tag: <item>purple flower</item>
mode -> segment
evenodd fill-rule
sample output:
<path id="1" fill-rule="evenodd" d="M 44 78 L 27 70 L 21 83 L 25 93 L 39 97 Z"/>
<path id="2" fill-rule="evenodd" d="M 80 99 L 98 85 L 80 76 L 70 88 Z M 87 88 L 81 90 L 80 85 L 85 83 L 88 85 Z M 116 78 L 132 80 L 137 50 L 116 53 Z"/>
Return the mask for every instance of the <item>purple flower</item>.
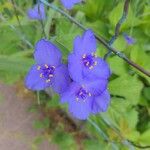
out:
<path id="1" fill-rule="evenodd" d="M 41 20 L 45 19 L 46 18 L 45 13 L 44 4 L 40 3 L 41 4 L 36 4 L 34 7 L 34 8 L 28 10 L 27 13 L 27 14 L 30 19 Z"/>
<path id="2" fill-rule="evenodd" d="M 72 9 L 74 5 L 81 2 L 83 0 L 61 0 L 61 2 L 66 9 Z"/>
<path id="3" fill-rule="evenodd" d="M 110 71 L 108 64 L 101 58 L 97 57 L 95 53 L 96 51 L 96 40 L 93 32 L 90 29 L 86 31 L 85 32 L 81 37 L 79 36 L 76 37 L 74 41 L 74 44 L 73 53 L 69 55 L 68 60 L 68 67 L 71 78 L 75 81 L 78 82 L 82 81 L 84 78 L 93 79 L 102 79 L 107 80 L 111 74 Z"/>
<path id="4" fill-rule="evenodd" d="M 108 91 L 109 90 L 105 90 L 101 95 L 94 97 L 94 99 L 92 105 L 92 113 L 95 114 L 102 112 L 106 112 L 110 102 L 110 95 Z"/>
<path id="5" fill-rule="evenodd" d="M 48 87 L 52 87 L 55 92 L 59 93 L 64 92 L 64 90 L 68 87 L 70 79 L 69 76 L 67 67 L 63 64 L 61 62 L 61 53 L 57 47 L 55 45 L 48 41 L 44 39 L 42 39 L 37 42 L 35 47 L 34 58 L 36 62 L 36 64 L 32 66 L 25 80 L 25 84 L 28 89 L 35 90 L 42 90 Z"/>
<path id="6" fill-rule="evenodd" d="M 123 35 L 127 43 L 127 44 L 131 45 L 135 43 L 135 39 L 130 36 L 128 36 L 128 35 L 124 33 Z"/>
<path id="7" fill-rule="evenodd" d="M 97 113 L 106 111 L 110 101 L 110 97 L 109 93 L 106 88 L 104 84 L 103 86 L 103 81 L 96 80 L 90 81 L 86 80 L 81 83 L 73 82 L 72 82 L 68 90 L 61 95 L 61 103 L 68 102 L 69 106 L 69 110 L 72 115 L 77 118 L 83 120 L 87 119 L 90 114 L 95 114 Z M 98 89 L 99 87 L 99 91 Z"/>

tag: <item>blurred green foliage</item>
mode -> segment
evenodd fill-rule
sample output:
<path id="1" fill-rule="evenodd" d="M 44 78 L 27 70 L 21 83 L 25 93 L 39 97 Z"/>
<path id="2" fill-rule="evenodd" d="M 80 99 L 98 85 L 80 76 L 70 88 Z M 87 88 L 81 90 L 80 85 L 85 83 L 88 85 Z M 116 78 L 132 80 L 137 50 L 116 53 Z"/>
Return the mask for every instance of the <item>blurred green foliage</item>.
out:
<path id="1" fill-rule="evenodd" d="M 140 145 L 145 146 L 150 144 L 150 78 L 144 75 L 127 64 L 121 59 L 114 55 L 108 58 L 108 61 L 111 67 L 112 72 L 112 76 L 109 83 L 109 89 L 112 96 L 111 103 L 108 112 L 93 116 L 91 118 L 108 137 L 111 141 L 116 141 L 116 143 L 106 143 L 103 138 L 96 130 L 96 129 L 87 122 L 85 131 L 94 138 L 85 140 L 83 144 L 86 150 L 98 150 L 102 149 L 107 150 L 117 149 L 122 150 L 131 149 L 130 144 L 125 144 L 121 143 L 121 140 L 114 130 L 113 130 L 104 123 L 102 118 L 112 126 L 119 130 L 122 137 Z M 34 61 L 32 56 L 34 44 L 42 37 L 42 28 L 40 22 L 29 20 L 26 14 L 27 9 L 34 5 L 33 1 L 23 0 L 15 0 L 17 13 L 22 27 L 18 23 L 13 6 L 9 0 L 1 0 L 0 3 L 0 79 L 7 83 L 14 83 L 20 79 L 24 80 L 25 75 Z M 124 52 L 129 58 L 149 71 L 150 71 L 150 4 L 149 0 L 135 0 L 130 3 L 129 13 L 126 22 L 122 25 L 120 34 L 113 46 L 119 50 Z M 86 0 L 86 3 L 75 7 L 72 11 L 68 12 L 75 18 L 86 26 L 92 28 L 97 34 L 102 36 L 108 41 L 114 33 L 115 26 L 122 14 L 124 0 Z M 62 50 L 64 62 L 66 61 L 68 53 L 72 50 L 73 40 L 75 36 L 83 32 L 75 25 L 70 22 L 58 13 L 51 9 L 46 8 L 47 18 L 44 22 L 46 35 L 51 40 Z M 69 146 L 72 149 L 78 149 L 74 141 L 72 136 L 59 130 L 54 133 L 53 141 L 60 145 L 61 149 L 66 150 Z M 132 45 L 127 45 L 127 44 L 123 37 L 122 33 L 126 33 L 134 38 L 136 42 Z M 35 122 L 36 128 L 47 128 L 50 122 L 45 118 L 44 122 Z M 55 96 L 52 101 L 48 101 L 47 106 L 48 108 L 53 107 L 57 107 L 59 102 Z M 103 57 L 107 50 L 100 44 L 98 44 L 97 54 Z M 57 0 L 53 2 L 61 7 Z"/>

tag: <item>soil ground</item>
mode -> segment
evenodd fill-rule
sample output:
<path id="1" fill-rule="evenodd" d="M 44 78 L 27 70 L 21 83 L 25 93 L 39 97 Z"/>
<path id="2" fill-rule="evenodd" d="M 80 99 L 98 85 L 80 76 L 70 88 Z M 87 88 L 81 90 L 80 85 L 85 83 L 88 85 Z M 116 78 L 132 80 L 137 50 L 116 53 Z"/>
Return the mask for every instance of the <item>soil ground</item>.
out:
<path id="1" fill-rule="evenodd" d="M 24 89 L 20 91 L 21 86 L 17 89 L 15 84 L 15 86 L 9 86 L 4 84 L 0 82 L 0 150 L 56 150 L 58 149 L 56 145 L 52 144 L 51 144 L 47 141 L 45 141 L 37 146 L 34 142 L 36 138 L 42 135 L 42 131 L 33 128 L 33 121 L 37 119 L 42 115 L 37 112 L 28 112 L 29 108 L 33 105 L 34 101 L 32 100 L 34 99 L 32 94 L 28 91 Z"/>

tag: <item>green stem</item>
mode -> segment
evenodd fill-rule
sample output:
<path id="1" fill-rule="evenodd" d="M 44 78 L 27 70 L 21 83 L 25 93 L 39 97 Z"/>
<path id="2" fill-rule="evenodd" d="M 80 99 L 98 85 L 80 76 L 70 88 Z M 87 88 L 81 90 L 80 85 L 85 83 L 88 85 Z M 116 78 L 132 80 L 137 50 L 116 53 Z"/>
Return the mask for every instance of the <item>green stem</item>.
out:
<path id="1" fill-rule="evenodd" d="M 37 93 L 37 101 L 38 105 L 42 104 L 40 102 L 40 92 L 39 91 L 35 92 Z"/>
<path id="2" fill-rule="evenodd" d="M 102 137 L 103 135 L 103 138 L 106 140 L 104 141 L 110 142 L 110 141 L 107 135 L 102 131 L 98 125 L 89 118 L 87 119 L 90 124 L 95 127 L 95 128 L 99 133 Z"/>
<path id="3" fill-rule="evenodd" d="M 17 13 L 16 4 L 15 6 L 15 1 L 13 0 L 11 0 L 14 10 L 17 21 L 19 26 L 22 31 L 23 31 L 23 30 L 19 17 Z"/>
<path id="4" fill-rule="evenodd" d="M 129 8 L 129 4 L 130 0 L 125 0 L 123 12 L 121 17 L 116 25 L 115 29 L 115 33 L 114 34 L 110 40 L 108 44 L 111 46 L 115 41 L 117 38 L 119 34 L 120 30 L 120 29 L 122 25 L 125 21 L 126 20 Z M 109 49 L 108 48 L 108 53 L 105 54 L 104 59 L 106 60 L 107 57 L 111 55 L 112 51 Z"/>
<path id="5" fill-rule="evenodd" d="M 46 39 L 46 33 L 45 32 L 43 19 L 38 20 L 40 21 L 42 29 L 43 34 Z M 40 6 L 38 2 L 38 12 L 41 18 L 42 18 L 42 13 L 41 15 Z"/>
<path id="6" fill-rule="evenodd" d="M 30 42 L 25 36 L 26 35 L 23 35 L 21 31 L 17 30 L 15 26 L 14 25 L 10 25 L 9 23 L 9 27 L 20 37 L 22 41 L 26 43 L 30 48 L 34 48 L 34 47 Z M 7 22 L 7 20 L 1 15 L 0 14 L 0 19 L 5 22 Z"/>

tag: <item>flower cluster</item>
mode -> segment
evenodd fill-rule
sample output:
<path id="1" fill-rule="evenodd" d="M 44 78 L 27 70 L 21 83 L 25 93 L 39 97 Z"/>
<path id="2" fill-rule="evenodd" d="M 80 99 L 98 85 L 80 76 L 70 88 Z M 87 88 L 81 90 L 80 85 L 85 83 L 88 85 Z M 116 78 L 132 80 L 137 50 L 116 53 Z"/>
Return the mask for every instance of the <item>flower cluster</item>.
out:
<path id="1" fill-rule="evenodd" d="M 45 10 L 44 5 L 45 4 L 40 3 L 36 4 L 33 8 L 30 8 L 27 12 L 27 14 L 30 19 L 37 20 L 42 20 L 46 18 Z M 72 9 L 74 5 L 81 2 L 83 0 L 60 0 L 63 6 L 67 9 Z"/>
<path id="2" fill-rule="evenodd" d="M 94 114 L 106 111 L 109 104 L 110 98 L 109 91 L 108 93 L 107 87 L 108 79 L 110 75 L 110 70 L 108 64 L 102 59 L 96 56 L 95 51 L 96 53 L 96 40 L 93 32 L 89 29 L 84 33 L 82 37 L 78 36 L 75 38 L 73 51 L 68 57 L 68 67 L 62 63 L 62 56 L 60 50 L 56 46 L 46 39 L 42 39 L 36 43 L 35 49 L 34 56 L 36 63 L 31 68 L 26 78 L 25 83 L 27 88 L 33 90 L 41 90 L 49 87 L 51 88 L 60 95 L 61 101 L 62 103 L 67 102 L 69 105 L 69 110 L 72 115 L 77 118 L 83 120 L 87 119 L 90 114 Z"/>
<path id="3" fill-rule="evenodd" d="M 73 52 L 69 55 L 68 60 L 68 66 L 69 74 L 72 80 L 73 80 L 69 87 L 68 88 L 61 96 L 61 102 L 67 102 L 69 105 L 69 110 L 76 118 L 84 120 L 91 114 L 95 114 L 97 113 L 106 111 L 110 100 L 110 96 L 108 91 L 107 89 L 108 79 L 111 73 L 108 64 L 102 59 L 96 56 L 95 51 L 96 53 L 96 40 L 93 32 L 89 29 L 84 33 L 82 37 L 78 36 L 75 38 L 74 43 Z"/>

